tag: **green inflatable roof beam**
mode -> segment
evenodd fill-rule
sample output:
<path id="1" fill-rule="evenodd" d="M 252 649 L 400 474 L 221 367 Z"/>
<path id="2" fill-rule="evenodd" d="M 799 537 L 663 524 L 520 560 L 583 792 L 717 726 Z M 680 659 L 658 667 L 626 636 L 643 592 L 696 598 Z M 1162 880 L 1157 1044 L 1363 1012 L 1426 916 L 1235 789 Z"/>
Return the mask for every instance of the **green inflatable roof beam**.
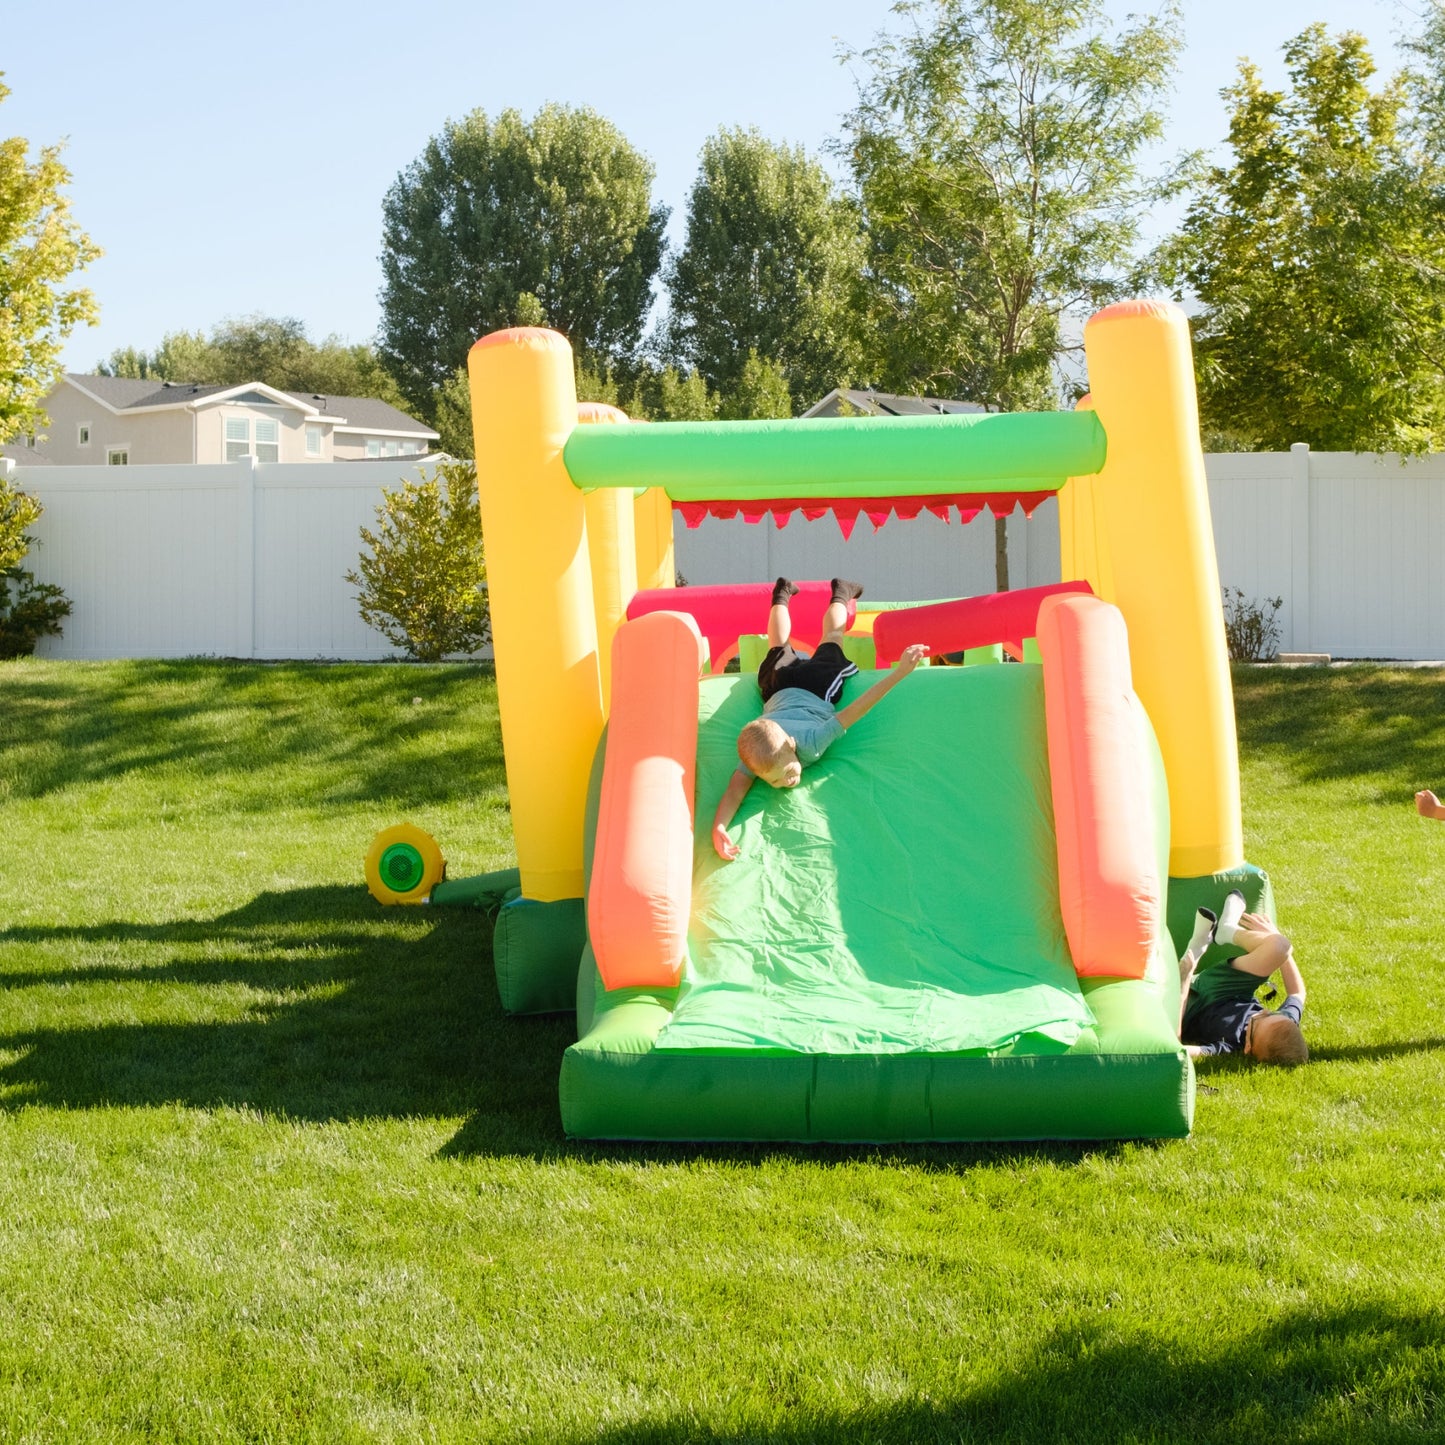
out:
<path id="1" fill-rule="evenodd" d="M 584 491 L 607 487 L 663 487 L 672 502 L 891 497 L 993 491 L 1054 491 L 1072 476 L 1095 474 L 1104 466 L 1106 433 L 1096 414 L 1088 411 L 950 415 L 931 417 L 864 417 L 728 422 L 686 422 L 614 427 L 578 426 L 563 449 L 565 465 L 573 484 Z"/>

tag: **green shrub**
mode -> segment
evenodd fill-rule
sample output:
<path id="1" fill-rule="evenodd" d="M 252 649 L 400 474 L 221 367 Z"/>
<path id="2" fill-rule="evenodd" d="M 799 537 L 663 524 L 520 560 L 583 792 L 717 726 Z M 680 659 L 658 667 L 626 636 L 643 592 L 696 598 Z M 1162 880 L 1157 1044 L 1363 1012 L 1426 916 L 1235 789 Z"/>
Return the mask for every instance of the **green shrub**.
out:
<path id="1" fill-rule="evenodd" d="M 72 612 L 72 604 L 61 588 L 52 584 L 36 584 L 33 574 L 19 567 L 36 540 L 25 530 L 41 516 L 43 508 L 36 499 L 18 490 L 9 478 L 0 474 L 0 660 L 32 654 L 41 636 L 62 634 L 61 622 Z"/>
<path id="2" fill-rule="evenodd" d="M 362 619 L 417 661 L 437 661 L 448 655 L 475 653 L 490 637 L 475 465 L 469 461 L 438 464 L 432 477 L 403 483 L 399 490 L 386 491 L 377 512 L 377 529 L 362 528 L 360 536 L 371 552 L 361 554 L 357 569 L 345 577 L 357 590 Z"/>

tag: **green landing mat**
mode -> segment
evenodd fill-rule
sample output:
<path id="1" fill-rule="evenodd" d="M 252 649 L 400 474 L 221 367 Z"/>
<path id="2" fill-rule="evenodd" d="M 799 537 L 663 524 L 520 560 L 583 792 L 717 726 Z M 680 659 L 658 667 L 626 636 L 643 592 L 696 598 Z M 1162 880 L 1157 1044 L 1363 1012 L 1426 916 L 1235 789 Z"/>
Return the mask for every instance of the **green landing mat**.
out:
<path id="1" fill-rule="evenodd" d="M 1074 1046 L 1094 1022 L 1070 961 L 1060 913 L 1040 667 L 918 670 L 893 690 L 788 791 L 755 783 L 732 825 L 742 855 L 730 864 L 718 859 L 708 843 L 712 814 L 736 762 L 736 732 L 761 708 L 754 678 L 708 680 L 702 688 L 693 912 L 686 972 L 675 1010 L 656 1037 L 656 1052 L 840 1055 L 997 1053 L 1060 1054 Z M 861 693 L 878 675 L 863 674 L 848 683 L 845 702 Z"/>

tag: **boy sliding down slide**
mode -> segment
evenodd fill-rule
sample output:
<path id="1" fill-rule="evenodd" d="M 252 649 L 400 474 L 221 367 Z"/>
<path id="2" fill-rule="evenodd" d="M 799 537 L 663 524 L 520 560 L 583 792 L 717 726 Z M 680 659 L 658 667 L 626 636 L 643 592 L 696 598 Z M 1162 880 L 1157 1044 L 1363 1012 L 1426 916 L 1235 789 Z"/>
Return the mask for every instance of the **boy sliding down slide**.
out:
<path id="1" fill-rule="evenodd" d="M 845 680 L 859 671 L 846 657 L 839 642 L 847 627 L 847 603 L 862 596 L 862 586 L 834 577 L 830 602 L 823 618 L 823 638 L 812 657 L 792 650 L 789 600 L 799 590 L 790 580 L 779 576 L 774 587 L 768 625 L 769 650 L 758 671 L 758 683 L 764 702 L 763 715 L 743 728 L 737 742 L 741 764 L 730 779 L 716 811 L 712 835 L 714 849 L 725 862 L 737 858 L 740 851 L 726 830 L 754 780 L 759 777 L 777 789 L 797 786 L 804 766 L 816 762 L 829 746 L 915 668 L 930 650 L 922 643 L 907 647 L 889 673 L 846 707 L 833 711 Z"/>
<path id="2" fill-rule="evenodd" d="M 1294 960 L 1290 941 L 1264 914 L 1244 913 L 1244 895 L 1234 890 L 1226 898 L 1217 921 L 1209 909 L 1199 908 L 1194 933 L 1180 962 L 1181 980 L 1180 1037 L 1192 1058 L 1239 1052 L 1258 1061 L 1291 1066 L 1308 1061 L 1308 1049 L 1299 1027 L 1307 994 L 1303 978 Z M 1288 997 L 1277 1010 L 1266 1009 L 1254 996 L 1256 988 L 1278 968 Z M 1245 955 L 1213 966 L 1196 975 L 1195 967 L 1212 940 L 1246 949 Z"/>

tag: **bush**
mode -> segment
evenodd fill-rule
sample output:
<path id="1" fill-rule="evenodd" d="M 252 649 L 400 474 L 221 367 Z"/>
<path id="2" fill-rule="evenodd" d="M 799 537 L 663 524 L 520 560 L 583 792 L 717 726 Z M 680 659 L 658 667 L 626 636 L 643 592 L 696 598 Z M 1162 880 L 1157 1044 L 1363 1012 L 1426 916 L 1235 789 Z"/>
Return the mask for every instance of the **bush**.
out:
<path id="1" fill-rule="evenodd" d="M 32 574 L 19 566 L 36 540 L 26 530 L 43 512 L 40 502 L 17 489 L 8 477 L 0 476 L 0 660 L 32 654 L 41 636 L 62 634 L 61 621 L 72 613 L 72 604 L 62 589 L 53 584 L 37 584 Z"/>
<path id="2" fill-rule="evenodd" d="M 41 636 L 62 634 L 61 622 L 72 612 L 72 603 L 60 587 L 50 584 L 36 584 L 32 573 L 13 566 L 0 572 L 0 660 L 32 654 Z"/>
<path id="3" fill-rule="evenodd" d="M 404 482 L 399 490 L 386 492 L 377 512 L 377 530 L 362 528 L 360 535 L 371 551 L 360 556 L 357 571 L 346 573 L 346 580 L 356 587 L 362 619 L 417 661 L 437 661 L 450 654 L 472 654 L 489 639 L 490 631 L 475 466 L 470 462 L 440 463 L 431 478 Z"/>
<path id="4" fill-rule="evenodd" d="M 1283 603 L 1283 597 L 1260 600 L 1246 598 L 1240 589 L 1225 587 L 1224 592 L 1224 618 L 1228 649 L 1231 660 L 1251 662 L 1273 660 L 1277 653 L 1280 636 L 1277 614 Z"/>

